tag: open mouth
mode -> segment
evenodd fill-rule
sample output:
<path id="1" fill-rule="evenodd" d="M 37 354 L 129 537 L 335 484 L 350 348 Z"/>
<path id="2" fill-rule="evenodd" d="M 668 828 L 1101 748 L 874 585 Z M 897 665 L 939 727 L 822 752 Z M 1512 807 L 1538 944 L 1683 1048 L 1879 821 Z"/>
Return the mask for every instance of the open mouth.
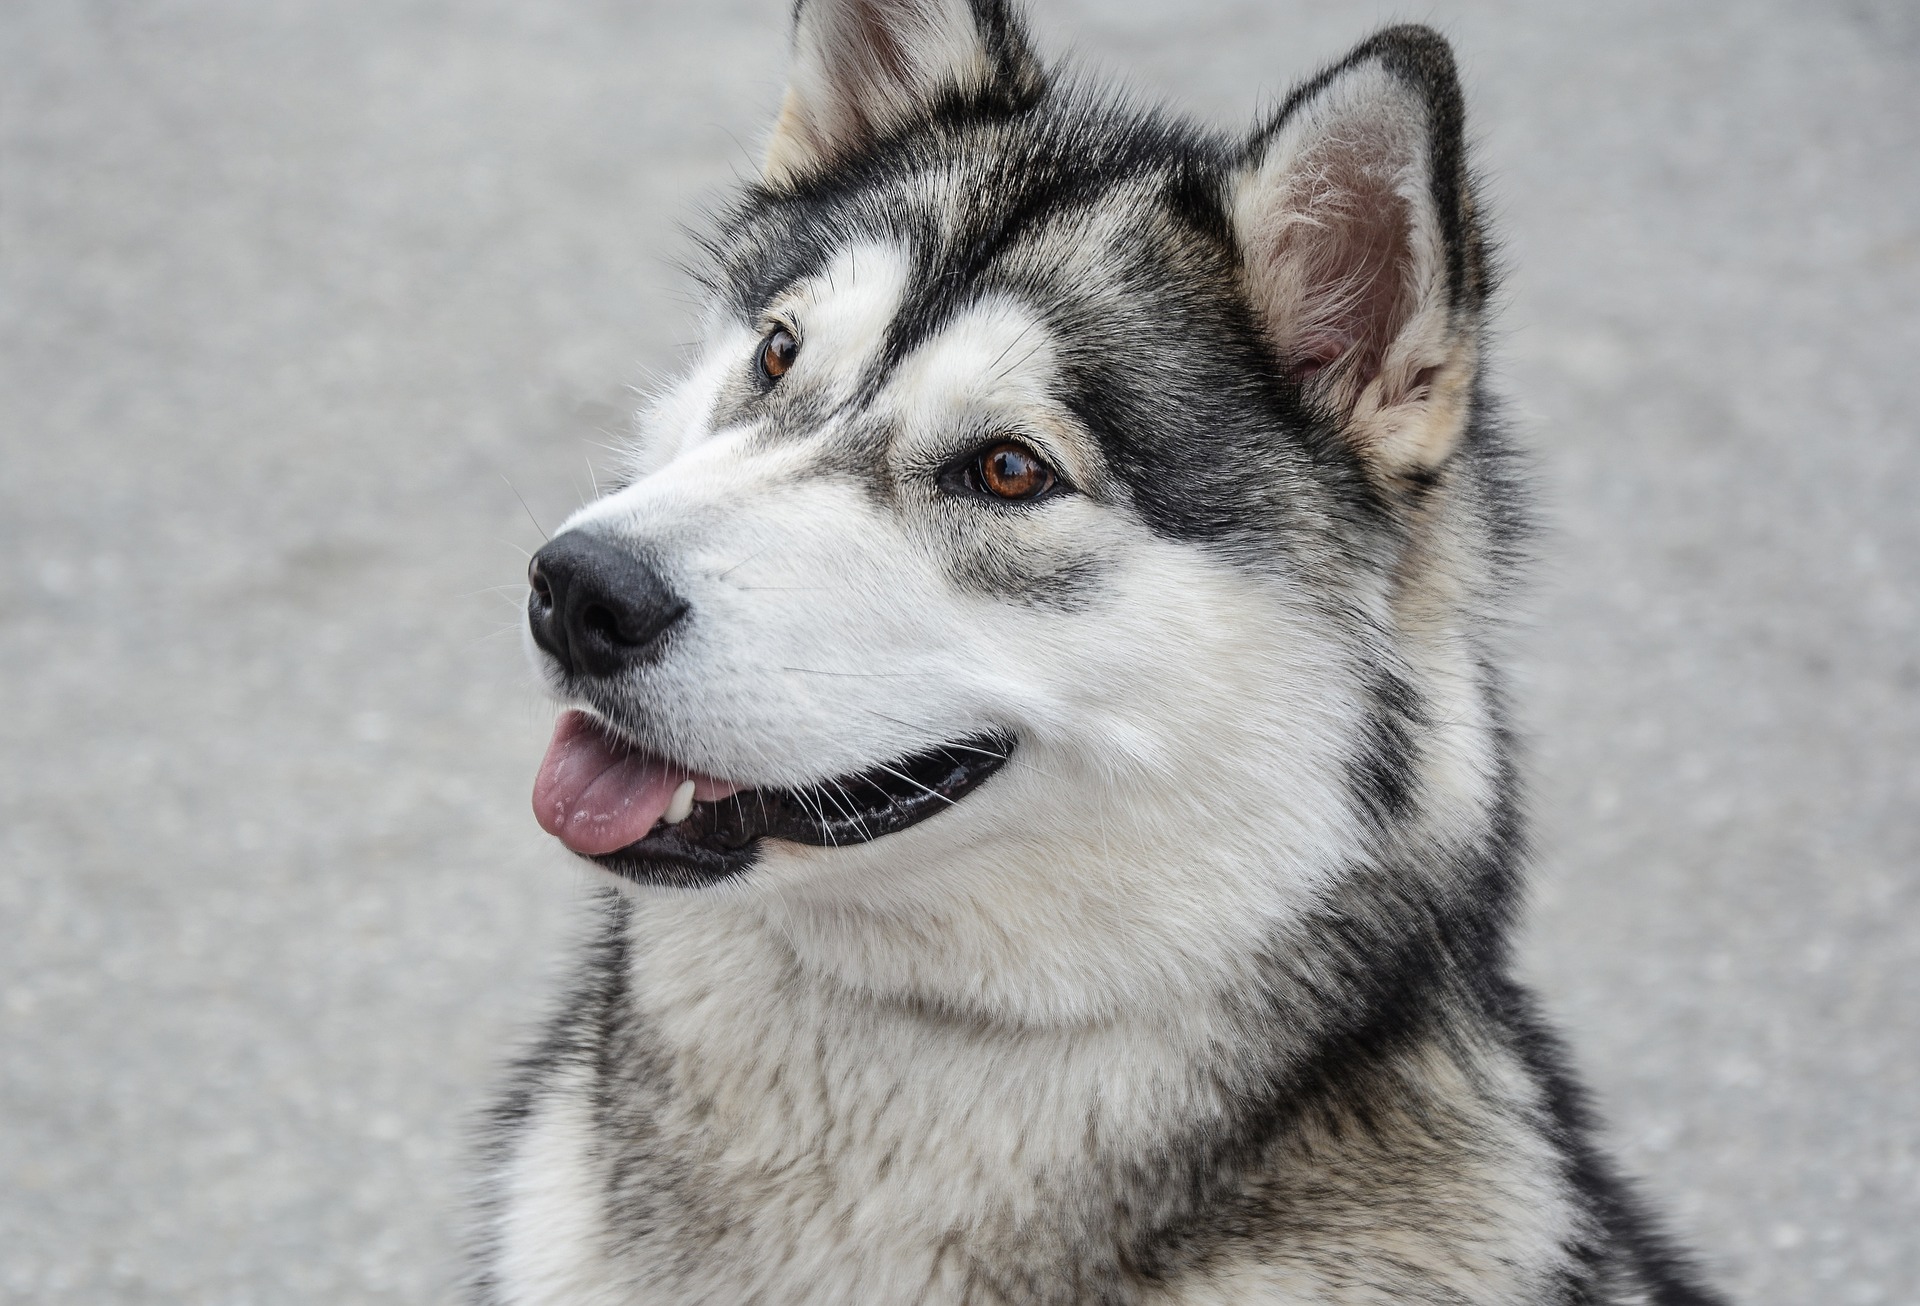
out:
<path id="1" fill-rule="evenodd" d="M 762 838 L 820 846 L 842 846 L 866 842 L 910 827 L 958 802 L 1000 768 L 1012 751 L 1012 740 L 992 734 L 959 740 L 850 775 L 792 789 L 740 787 L 633 748 L 584 711 L 563 713 L 534 786 L 534 808 L 541 825 L 574 851 L 615 872 L 644 883 L 698 885 L 735 875 L 752 865 Z"/>

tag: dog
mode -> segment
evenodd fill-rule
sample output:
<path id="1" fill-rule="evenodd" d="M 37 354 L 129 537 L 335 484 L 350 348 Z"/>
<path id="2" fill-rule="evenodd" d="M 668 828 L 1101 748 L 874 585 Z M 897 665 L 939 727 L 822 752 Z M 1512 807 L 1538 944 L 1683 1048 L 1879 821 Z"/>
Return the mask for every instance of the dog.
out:
<path id="1" fill-rule="evenodd" d="M 538 821 L 608 881 L 574 984 L 488 1120 L 472 1300 L 488 1304 L 986 1303 L 1130 1306 L 1708 1303 L 1716 1300 L 1602 1155 L 1557 1043 L 1512 975 L 1508 935 L 1526 853 L 1501 617 L 1527 550 L 1523 482 L 1483 375 L 1494 272 L 1450 47 L 1426 27 L 1388 27 L 1303 84 L 1247 136 L 1226 139 L 1043 62 L 1004 0 L 800 0 L 789 83 L 759 177 L 720 214 L 704 247 L 708 309 L 695 361 L 642 415 L 620 480 L 535 554 L 530 570 L 529 653 L 563 710 L 534 787 Z"/>

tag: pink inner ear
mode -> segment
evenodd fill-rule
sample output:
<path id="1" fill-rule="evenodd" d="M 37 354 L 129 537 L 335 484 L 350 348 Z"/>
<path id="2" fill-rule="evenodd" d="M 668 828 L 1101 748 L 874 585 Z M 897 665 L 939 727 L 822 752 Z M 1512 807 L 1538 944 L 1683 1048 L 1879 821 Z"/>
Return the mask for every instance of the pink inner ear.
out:
<path id="1" fill-rule="evenodd" d="M 1292 305 L 1292 320 L 1274 323 L 1290 373 L 1304 381 L 1336 367 L 1358 387 L 1370 382 L 1414 309 L 1409 276 L 1411 260 L 1411 208 L 1395 189 L 1392 171 L 1365 157 L 1336 153 L 1320 159 L 1292 197 L 1295 218 L 1284 225 L 1270 257 L 1293 268 L 1298 297 Z"/>

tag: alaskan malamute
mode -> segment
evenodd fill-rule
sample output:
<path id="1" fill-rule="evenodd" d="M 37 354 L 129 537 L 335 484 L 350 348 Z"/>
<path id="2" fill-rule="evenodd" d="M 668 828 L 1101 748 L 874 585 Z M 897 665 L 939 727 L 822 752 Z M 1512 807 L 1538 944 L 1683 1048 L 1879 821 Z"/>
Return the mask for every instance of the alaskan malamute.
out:
<path id="1" fill-rule="evenodd" d="M 709 239 L 709 305 L 697 361 L 643 416 L 622 484 L 574 516 L 532 562 L 529 631 L 536 663 L 564 709 L 534 789 L 539 822 L 611 882 L 576 984 L 491 1118 L 476 1301 L 561 1304 L 1705 1303 L 1712 1300 L 1598 1154 L 1555 1042 L 1510 974 L 1508 936 L 1524 852 L 1499 624 L 1521 537 L 1515 478 L 1482 373 L 1492 272 L 1448 44 L 1421 26 L 1385 29 L 1300 87 L 1250 135 L 1226 139 L 1044 65 L 1004 0 L 802 0 L 790 82 L 763 167 Z"/>

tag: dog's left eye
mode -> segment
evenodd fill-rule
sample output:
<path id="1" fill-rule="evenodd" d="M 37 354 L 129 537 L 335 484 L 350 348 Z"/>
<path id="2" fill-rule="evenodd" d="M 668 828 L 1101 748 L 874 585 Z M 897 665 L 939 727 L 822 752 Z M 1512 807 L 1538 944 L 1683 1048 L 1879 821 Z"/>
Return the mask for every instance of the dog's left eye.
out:
<path id="1" fill-rule="evenodd" d="M 760 370 L 769 381 L 777 381 L 790 370 L 797 358 L 800 346 L 796 337 L 783 326 L 772 331 L 762 342 L 757 359 Z"/>

